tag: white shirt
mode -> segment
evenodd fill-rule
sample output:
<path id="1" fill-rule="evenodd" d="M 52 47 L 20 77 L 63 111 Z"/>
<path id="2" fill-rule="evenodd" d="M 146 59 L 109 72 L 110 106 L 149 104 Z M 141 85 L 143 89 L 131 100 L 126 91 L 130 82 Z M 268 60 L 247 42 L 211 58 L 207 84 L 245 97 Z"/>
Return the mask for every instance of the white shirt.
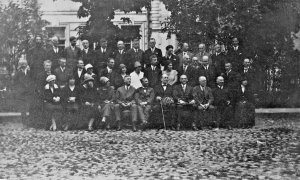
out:
<path id="1" fill-rule="evenodd" d="M 244 93 L 245 91 L 245 86 L 241 85 L 242 92 Z"/>
<path id="2" fill-rule="evenodd" d="M 183 91 L 187 90 L 186 89 L 186 84 L 182 84 Z"/>
<path id="3" fill-rule="evenodd" d="M 234 48 L 235 51 L 238 50 L 239 46 L 237 46 L 235 47 Z"/>
<path id="4" fill-rule="evenodd" d="M 73 91 L 74 91 L 75 87 L 76 86 L 69 86 L 70 90 Z"/>
<path id="5" fill-rule="evenodd" d="M 119 50 L 119 53 L 122 54 L 123 54 L 123 50 Z"/>
<path id="6" fill-rule="evenodd" d="M 152 65 L 151 64 L 151 69 L 154 71 L 156 67 Z"/>
<path id="7" fill-rule="evenodd" d="M 130 75 L 131 79 L 131 86 L 132 86 L 136 89 L 140 88 L 141 86 L 142 88 L 142 84 L 140 80 L 144 77 L 144 73 L 142 72 L 141 71 L 138 75 L 134 70 Z"/>
<path id="8" fill-rule="evenodd" d="M 155 51 L 155 47 L 150 49 L 152 50 L 150 51 L 154 52 Z"/>
<path id="9" fill-rule="evenodd" d="M 58 47 L 53 46 L 53 49 L 55 53 L 58 53 Z"/>
<path id="10" fill-rule="evenodd" d="M 247 73 L 249 69 L 250 68 L 244 68 L 244 73 Z"/>
<path id="11" fill-rule="evenodd" d="M 111 73 L 112 71 L 112 69 L 107 66 L 108 73 Z"/>
<path id="12" fill-rule="evenodd" d="M 227 77 L 228 75 L 231 71 L 231 68 L 227 73 L 226 71 Z"/>
<path id="13" fill-rule="evenodd" d="M 135 53 L 139 52 L 137 51 L 139 50 L 134 48 Z"/>
<path id="14" fill-rule="evenodd" d="M 89 49 L 87 48 L 88 49 L 84 49 L 85 53 L 87 54 Z"/>
<path id="15" fill-rule="evenodd" d="M 64 67 L 60 67 L 61 71 L 64 72 L 65 71 L 65 67 L 63 68 Z"/>
<path id="16" fill-rule="evenodd" d="M 106 49 L 103 49 L 101 46 L 101 52 L 104 53 L 106 52 Z"/>
<path id="17" fill-rule="evenodd" d="M 75 51 L 73 50 L 75 50 L 75 46 L 71 46 L 71 50 Z"/>
<path id="18" fill-rule="evenodd" d="M 206 88 L 200 85 L 201 92 L 202 91 L 206 90 L 204 89 Z"/>
<path id="19" fill-rule="evenodd" d="M 166 91 L 167 85 L 166 83 L 166 85 L 162 84 L 162 86 L 164 90 L 165 91 Z"/>
<path id="20" fill-rule="evenodd" d="M 78 77 L 81 77 L 82 71 L 84 70 L 80 69 L 82 70 L 78 69 L 77 74 L 78 72 Z"/>
<path id="21" fill-rule="evenodd" d="M 223 86 L 218 85 L 219 88 L 222 89 L 223 89 Z"/>
<path id="22" fill-rule="evenodd" d="M 203 69 L 208 70 L 209 66 L 209 65 L 203 67 L 205 68 Z"/>

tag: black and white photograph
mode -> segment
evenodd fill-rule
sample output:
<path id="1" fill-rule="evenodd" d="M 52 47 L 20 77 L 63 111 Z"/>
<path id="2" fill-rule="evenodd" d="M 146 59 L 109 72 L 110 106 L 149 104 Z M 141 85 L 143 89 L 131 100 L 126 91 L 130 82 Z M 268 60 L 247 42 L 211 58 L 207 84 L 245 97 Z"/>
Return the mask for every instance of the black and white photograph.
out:
<path id="1" fill-rule="evenodd" d="M 300 180 L 300 0 L 265 0 L 0 0 L 0 180 L 274 180 Z"/>

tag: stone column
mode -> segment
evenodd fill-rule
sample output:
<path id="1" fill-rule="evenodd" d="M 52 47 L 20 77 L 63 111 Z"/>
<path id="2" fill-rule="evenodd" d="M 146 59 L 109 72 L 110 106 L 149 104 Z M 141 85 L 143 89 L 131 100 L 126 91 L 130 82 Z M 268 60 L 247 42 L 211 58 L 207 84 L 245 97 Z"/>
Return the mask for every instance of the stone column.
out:
<path id="1" fill-rule="evenodd" d="M 151 37 L 156 39 L 157 48 L 158 47 L 160 47 L 161 43 L 161 37 L 159 36 L 161 29 L 160 19 L 159 19 L 161 15 L 160 14 L 160 7 L 161 3 L 160 0 L 153 0 L 151 1 L 151 5 L 150 18 L 151 22 L 150 26 L 152 30 L 152 34 Z"/>

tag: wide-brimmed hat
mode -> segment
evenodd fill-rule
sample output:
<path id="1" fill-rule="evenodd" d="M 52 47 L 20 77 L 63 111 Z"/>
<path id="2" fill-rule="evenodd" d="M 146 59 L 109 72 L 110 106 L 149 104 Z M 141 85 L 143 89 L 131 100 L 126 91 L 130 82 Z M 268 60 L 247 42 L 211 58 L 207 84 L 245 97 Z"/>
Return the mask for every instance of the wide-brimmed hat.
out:
<path id="1" fill-rule="evenodd" d="M 89 81 L 94 81 L 94 79 L 91 75 L 86 73 L 85 75 L 84 73 L 84 81 L 82 82 L 83 84 Z"/>
<path id="2" fill-rule="evenodd" d="M 134 68 L 141 67 L 141 63 L 138 61 L 137 60 L 134 64 Z"/>
<path id="3" fill-rule="evenodd" d="M 104 84 L 108 82 L 109 80 L 110 79 L 104 76 L 103 76 L 101 77 L 100 78 L 100 83 L 103 83 Z"/>
<path id="4" fill-rule="evenodd" d="M 91 68 L 92 68 L 94 67 L 90 64 L 86 64 L 85 66 L 85 70 L 87 70 Z"/>
<path id="5" fill-rule="evenodd" d="M 49 75 L 46 79 L 46 80 L 48 83 L 52 81 L 56 80 L 56 76 L 54 75 Z"/>
<path id="6" fill-rule="evenodd" d="M 127 66 L 125 64 L 121 64 L 119 65 L 120 69 L 121 69 Z"/>

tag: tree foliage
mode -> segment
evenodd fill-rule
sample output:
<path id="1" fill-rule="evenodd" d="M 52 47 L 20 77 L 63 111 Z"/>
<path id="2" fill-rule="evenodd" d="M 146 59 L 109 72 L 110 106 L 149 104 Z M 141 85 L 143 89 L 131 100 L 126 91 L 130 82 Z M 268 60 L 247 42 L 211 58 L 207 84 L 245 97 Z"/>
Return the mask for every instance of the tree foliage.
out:
<path id="1" fill-rule="evenodd" d="M 42 35 L 45 33 L 43 28 L 47 23 L 46 21 L 41 19 L 41 14 L 40 14 L 37 0 L 29 0 L 27 1 L 23 1 L 21 5 L 20 3 L 9 2 L 8 5 L 0 7 L 0 58 L 4 58 L 9 61 L 17 59 L 21 54 L 26 53 L 30 46 L 32 38 L 36 36 L 37 34 Z"/>
<path id="2" fill-rule="evenodd" d="M 113 24 L 111 20 L 114 18 L 115 12 L 117 10 L 123 11 L 127 13 L 131 11 L 135 11 L 136 13 L 141 12 L 142 7 L 150 8 L 150 0 L 71 0 L 73 1 L 82 3 L 78 11 L 78 18 L 86 17 L 90 17 L 85 26 L 80 28 L 79 32 L 83 38 L 89 39 L 93 42 L 98 41 L 102 38 L 106 38 L 109 40 L 114 41 L 118 39 L 123 39 L 123 40 L 135 38 L 135 37 L 139 36 L 138 32 L 131 32 L 125 29 L 121 29 L 117 26 Z M 125 22 L 130 20 L 125 18 L 121 20 Z"/>

